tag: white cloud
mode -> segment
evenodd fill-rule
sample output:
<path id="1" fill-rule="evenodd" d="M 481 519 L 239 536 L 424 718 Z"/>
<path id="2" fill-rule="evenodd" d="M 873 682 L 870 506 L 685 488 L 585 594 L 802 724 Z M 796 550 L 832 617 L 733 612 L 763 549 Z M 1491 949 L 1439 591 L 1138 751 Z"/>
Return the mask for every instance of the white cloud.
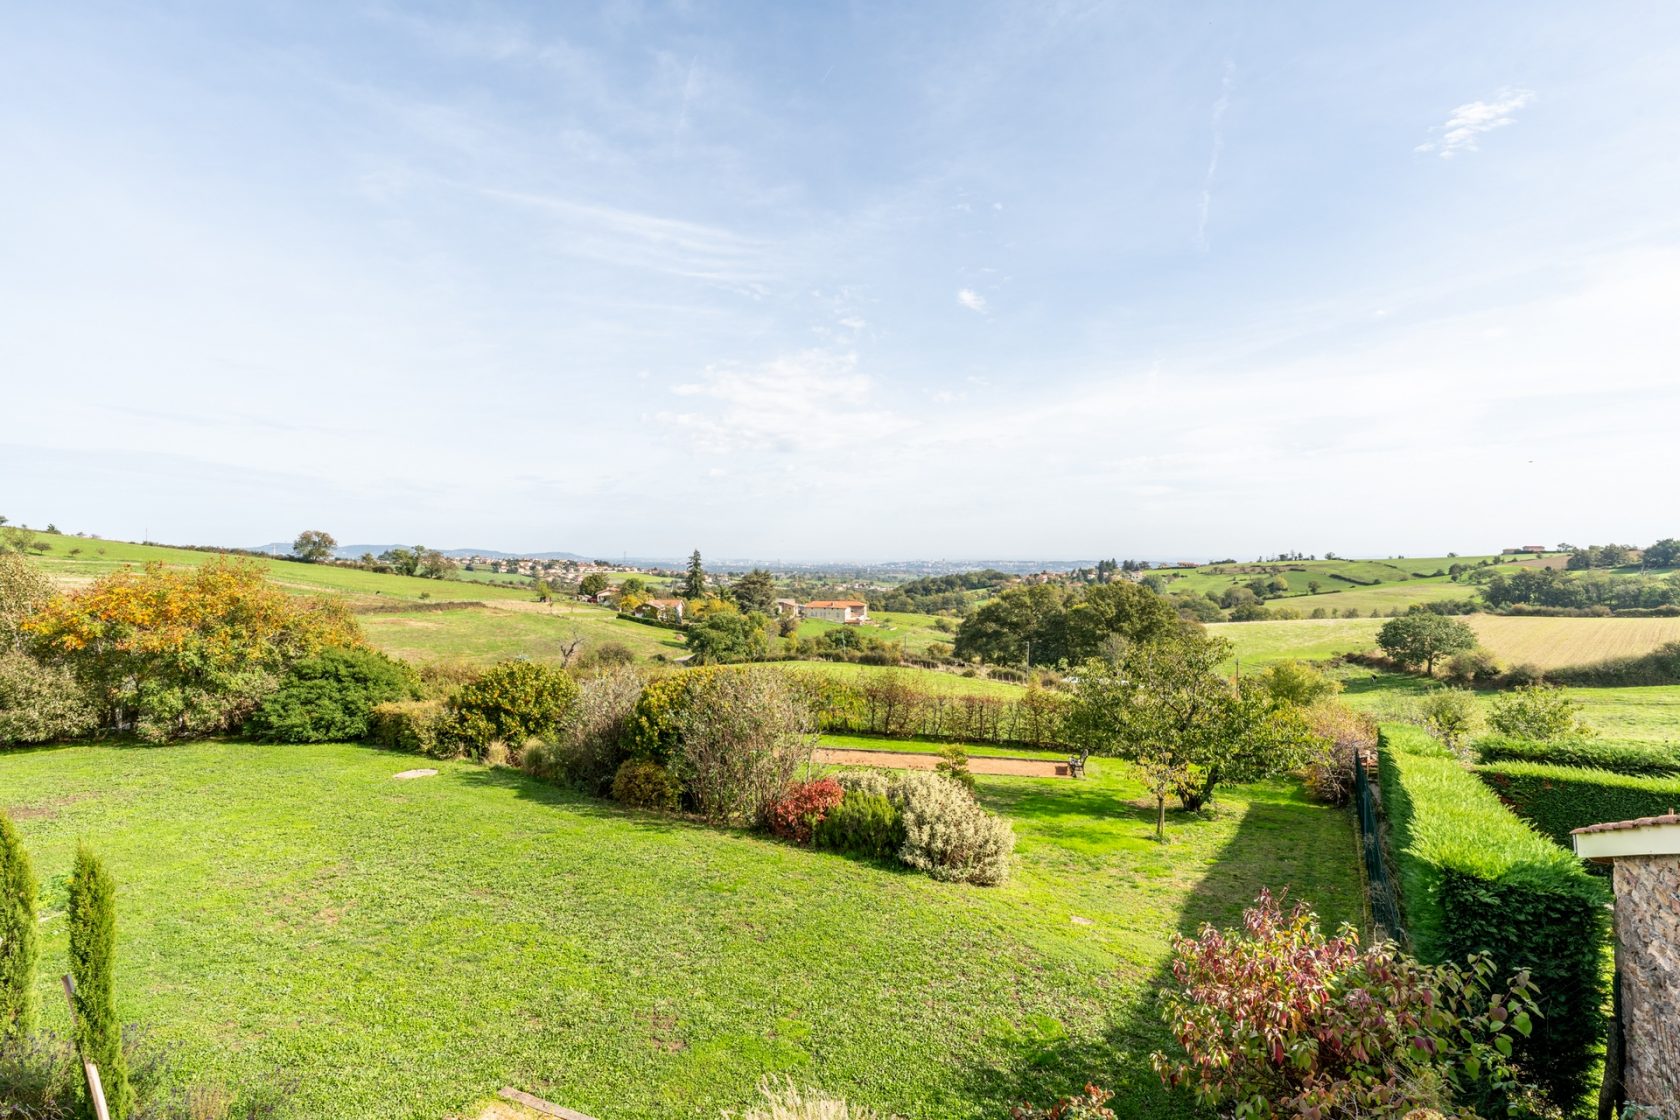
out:
<path id="1" fill-rule="evenodd" d="M 962 306 L 979 313 L 985 313 L 988 307 L 986 299 L 980 294 L 972 289 L 964 288 L 957 292 L 956 299 Z"/>
<path id="2" fill-rule="evenodd" d="M 1212 148 L 1201 191 L 1198 222 L 1195 243 L 1198 252 L 1207 253 L 1209 246 L 1207 234 L 1212 202 L 1212 190 L 1223 147 L 1223 119 L 1229 106 L 1230 94 L 1234 79 L 1235 68 L 1233 63 L 1227 61 L 1222 79 L 1220 95 L 1214 104 L 1212 114 Z"/>
<path id="3" fill-rule="evenodd" d="M 1497 92 L 1492 100 L 1467 103 L 1453 110 L 1444 124 L 1432 130 L 1438 135 L 1413 149 L 1418 153 L 1437 152 L 1442 159 L 1449 159 L 1458 153 L 1478 150 L 1477 138 L 1482 134 L 1515 123 L 1514 113 L 1534 101 L 1535 93 L 1527 89 L 1507 87 Z"/>

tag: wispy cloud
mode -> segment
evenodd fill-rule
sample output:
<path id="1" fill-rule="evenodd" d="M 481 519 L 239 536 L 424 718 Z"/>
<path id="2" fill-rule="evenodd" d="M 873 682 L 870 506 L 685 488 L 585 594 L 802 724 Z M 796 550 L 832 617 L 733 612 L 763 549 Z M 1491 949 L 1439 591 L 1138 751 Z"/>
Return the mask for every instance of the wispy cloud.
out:
<path id="1" fill-rule="evenodd" d="M 1515 123 L 1515 112 L 1531 104 L 1535 97 L 1533 90 L 1505 86 L 1491 100 L 1470 102 L 1454 109 L 1444 124 L 1433 129 L 1434 138 L 1414 148 L 1417 153 L 1437 153 L 1442 159 L 1449 159 L 1458 153 L 1478 150 L 1478 137 L 1485 133 Z"/>
<path id="2" fill-rule="evenodd" d="M 755 367 L 727 365 L 708 367 L 699 380 L 677 385 L 672 391 L 678 396 L 717 403 L 708 410 L 659 412 L 656 419 L 686 434 L 698 452 L 717 455 L 756 450 L 808 453 L 813 450 L 856 444 L 861 437 L 903 429 L 910 421 L 873 405 L 873 380 L 859 371 L 856 353 L 813 349 L 782 356 Z"/>
<path id="3" fill-rule="evenodd" d="M 988 309 L 988 303 L 984 296 L 972 289 L 964 288 L 957 291 L 956 298 L 958 303 L 972 311 L 979 313 L 985 313 Z"/>
<path id="4" fill-rule="evenodd" d="M 1220 94 L 1213 107 L 1211 124 L 1212 134 L 1212 146 L 1201 192 L 1195 244 L 1199 252 L 1205 253 L 1209 250 L 1208 229 L 1213 197 L 1213 186 L 1223 147 L 1223 120 L 1230 103 L 1230 96 L 1235 74 L 1234 64 L 1227 61 L 1222 79 Z"/>

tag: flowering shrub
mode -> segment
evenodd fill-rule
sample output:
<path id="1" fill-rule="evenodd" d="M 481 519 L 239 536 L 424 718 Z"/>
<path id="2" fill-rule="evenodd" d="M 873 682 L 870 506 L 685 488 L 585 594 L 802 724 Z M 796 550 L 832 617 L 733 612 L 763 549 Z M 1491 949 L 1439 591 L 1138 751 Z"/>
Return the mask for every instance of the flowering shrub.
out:
<path id="1" fill-rule="evenodd" d="M 549 665 L 523 660 L 502 661 L 456 691 L 445 703 L 443 737 L 458 744 L 462 753 L 482 760 L 493 740 L 519 744 L 530 738 L 556 734 L 578 700 L 578 687 L 563 670 Z"/>
<path id="2" fill-rule="evenodd" d="M 1285 914 L 1267 891 L 1263 892 L 1237 932 L 1205 927 L 1197 938 L 1177 938 L 1172 968 L 1178 987 L 1163 992 L 1164 1014 L 1186 1057 L 1151 1056 L 1156 1072 L 1171 1086 L 1188 1085 L 1203 1105 L 1232 1106 L 1238 1117 L 1364 1118 L 1401 1117 L 1416 1109 L 1435 1109 L 1447 1117 L 1470 1118 L 1484 1105 L 1488 1114 L 1505 1115 L 1511 1101 L 1525 1093 L 1510 1064 L 1514 1035 L 1528 1035 L 1535 994 L 1525 971 L 1514 976 L 1507 992 L 1492 991 L 1492 966 L 1486 957 L 1472 956 L 1466 967 L 1421 965 L 1388 942 L 1362 948 L 1351 926 L 1326 939 L 1305 905 Z"/>
<path id="3" fill-rule="evenodd" d="M 1010 1111 L 1011 1120 L 1115 1120 L 1117 1114 L 1106 1106 L 1114 1093 L 1088 1083 L 1083 1092 L 1077 1096 L 1062 1098 L 1046 1109 L 1027 1103 L 1016 1106 Z"/>
<path id="4" fill-rule="evenodd" d="M 765 821 L 771 832 L 777 836 L 801 844 L 811 843 L 814 828 L 844 800 L 845 792 L 838 782 L 828 778 L 792 784 L 778 797 L 769 803 L 765 813 Z"/>
<path id="5" fill-rule="evenodd" d="M 905 776 L 894 788 L 893 800 L 902 814 L 906 837 L 899 856 L 905 864 L 928 872 L 934 879 L 994 885 L 1007 879 L 1015 837 L 1009 822 L 986 811 L 963 786 L 941 775 L 922 772 Z"/>

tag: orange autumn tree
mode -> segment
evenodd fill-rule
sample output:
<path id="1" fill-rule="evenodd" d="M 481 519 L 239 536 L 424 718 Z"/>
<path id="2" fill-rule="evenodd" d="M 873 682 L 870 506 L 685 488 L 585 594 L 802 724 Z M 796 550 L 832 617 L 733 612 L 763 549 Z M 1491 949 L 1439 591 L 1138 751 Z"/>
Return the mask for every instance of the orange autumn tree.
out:
<path id="1" fill-rule="evenodd" d="M 361 645 L 358 626 L 342 601 L 293 597 L 265 578 L 263 568 L 250 560 L 219 558 L 193 569 L 178 570 L 151 563 L 142 573 L 128 569 L 103 576 L 85 589 L 55 596 L 21 625 L 40 658 L 65 664 L 79 677 L 102 707 L 104 726 L 154 741 L 235 729 L 292 663 L 327 648 Z"/>

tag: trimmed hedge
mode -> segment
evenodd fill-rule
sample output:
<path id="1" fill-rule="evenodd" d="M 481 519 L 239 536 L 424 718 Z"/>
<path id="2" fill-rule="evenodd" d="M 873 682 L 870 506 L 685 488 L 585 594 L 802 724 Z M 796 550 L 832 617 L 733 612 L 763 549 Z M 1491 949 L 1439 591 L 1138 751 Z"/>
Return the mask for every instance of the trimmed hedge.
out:
<path id="1" fill-rule="evenodd" d="M 1574 738 L 1541 741 L 1500 736 L 1485 736 L 1475 741 L 1474 746 L 1481 763 L 1524 762 L 1561 766 L 1577 766 L 1636 776 L 1657 776 L 1680 775 L 1680 755 L 1672 745 L 1646 742 Z"/>
<path id="2" fill-rule="evenodd" d="M 1379 780 L 1413 953 L 1428 963 L 1461 962 L 1471 953 L 1489 953 L 1501 978 L 1527 967 L 1537 985 L 1543 1017 L 1518 1052 L 1528 1072 L 1566 1111 L 1582 1099 L 1601 1029 L 1609 892 L 1575 859 L 1506 810 L 1492 791 L 1418 728 L 1385 724 L 1380 736 Z"/>
<path id="3" fill-rule="evenodd" d="M 1663 814 L 1680 805 L 1680 776 L 1634 776 L 1601 769 L 1522 762 L 1501 762 L 1480 766 L 1476 774 L 1508 804 L 1512 811 L 1565 848 L 1572 848 L 1570 833 L 1573 829 L 1599 823 L 1622 821 Z"/>
<path id="4" fill-rule="evenodd" d="M 369 736 L 372 742 L 384 748 L 441 757 L 448 753 L 441 749 L 443 741 L 441 733 L 444 716 L 443 704 L 435 699 L 383 703 L 372 708 L 369 717 Z"/>

